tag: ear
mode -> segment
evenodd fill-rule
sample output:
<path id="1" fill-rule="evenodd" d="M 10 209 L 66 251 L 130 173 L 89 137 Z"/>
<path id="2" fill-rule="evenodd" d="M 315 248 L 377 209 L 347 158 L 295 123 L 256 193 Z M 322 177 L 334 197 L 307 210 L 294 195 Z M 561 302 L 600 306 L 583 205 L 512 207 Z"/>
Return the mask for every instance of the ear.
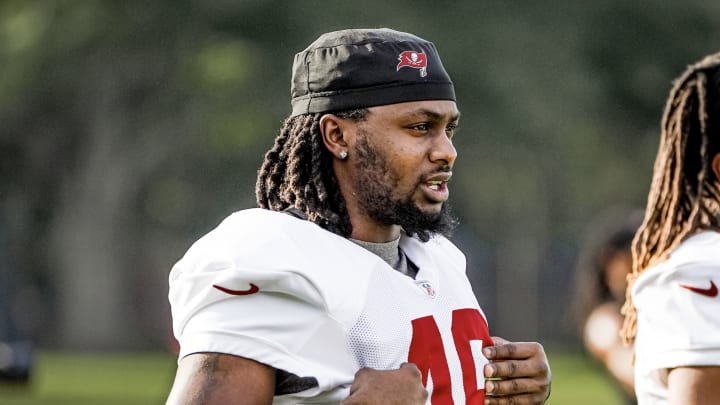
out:
<path id="1" fill-rule="evenodd" d="M 711 163 L 711 167 L 714 173 L 715 173 L 715 177 L 720 183 L 720 153 L 717 153 L 713 158 Z"/>
<path id="2" fill-rule="evenodd" d="M 348 152 L 348 137 L 351 124 L 346 120 L 340 118 L 332 114 L 325 114 L 320 118 L 319 128 L 322 135 L 323 141 L 327 149 L 338 159 L 343 160 L 340 156 L 343 151 L 346 153 Z"/>

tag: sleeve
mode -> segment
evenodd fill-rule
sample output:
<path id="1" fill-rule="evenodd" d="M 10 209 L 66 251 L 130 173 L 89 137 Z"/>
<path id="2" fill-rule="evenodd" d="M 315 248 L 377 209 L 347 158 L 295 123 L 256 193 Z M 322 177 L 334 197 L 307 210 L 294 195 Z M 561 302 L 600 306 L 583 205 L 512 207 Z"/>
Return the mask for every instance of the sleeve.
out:
<path id="1" fill-rule="evenodd" d="M 174 333 L 180 344 L 180 358 L 192 353 L 203 352 L 218 352 L 249 358 L 302 377 L 315 377 L 318 381 L 320 391 L 351 381 L 353 367 L 345 346 L 344 327 L 328 313 L 323 295 L 316 284 L 300 272 L 288 270 L 240 268 L 232 258 L 226 258 L 208 242 L 197 243 L 173 268 L 170 275 L 169 299 L 171 304 Z"/>
<path id="2" fill-rule="evenodd" d="M 720 281 L 720 264 L 695 259 L 678 262 L 668 262 L 640 284 L 635 292 L 639 318 L 638 330 L 646 337 L 643 341 L 646 346 L 644 350 L 651 369 L 670 368 L 681 366 L 699 366 L 720 365 L 720 298 L 717 294 L 717 285 Z"/>

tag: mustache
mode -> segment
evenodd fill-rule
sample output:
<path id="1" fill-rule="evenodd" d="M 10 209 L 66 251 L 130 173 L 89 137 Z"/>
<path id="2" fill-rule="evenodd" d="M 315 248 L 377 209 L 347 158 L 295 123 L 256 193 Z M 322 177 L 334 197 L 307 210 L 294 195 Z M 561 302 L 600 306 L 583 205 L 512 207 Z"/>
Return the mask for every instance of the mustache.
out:
<path id="1" fill-rule="evenodd" d="M 423 173 L 419 176 L 419 180 L 417 183 L 418 185 L 423 183 L 427 181 L 427 179 L 431 177 L 440 173 L 451 173 L 452 171 L 452 166 L 445 164 L 440 166 L 437 169 Z"/>

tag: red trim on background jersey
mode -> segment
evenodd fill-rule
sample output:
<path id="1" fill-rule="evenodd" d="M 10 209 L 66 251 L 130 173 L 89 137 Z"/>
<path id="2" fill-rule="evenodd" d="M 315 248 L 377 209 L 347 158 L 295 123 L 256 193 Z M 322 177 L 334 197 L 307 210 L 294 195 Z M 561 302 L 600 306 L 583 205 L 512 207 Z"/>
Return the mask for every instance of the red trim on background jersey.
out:
<path id="1" fill-rule="evenodd" d="M 691 291 L 711 298 L 718 296 L 718 289 L 714 282 L 710 279 L 710 287 L 706 289 L 680 284 L 680 288 L 681 287 Z"/>

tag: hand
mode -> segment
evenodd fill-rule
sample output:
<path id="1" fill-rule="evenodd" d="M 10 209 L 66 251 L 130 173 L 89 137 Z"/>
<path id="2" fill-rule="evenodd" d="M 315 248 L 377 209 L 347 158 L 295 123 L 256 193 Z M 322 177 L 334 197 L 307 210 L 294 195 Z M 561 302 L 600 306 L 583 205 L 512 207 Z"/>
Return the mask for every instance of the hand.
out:
<path id="1" fill-rule="evenodd" d="M 360 369 L 355 375 L 355 379 L 352 384 L 349 397 L 343 401 L 340 405 L 359 405 L 376 404 L 399 405 L 414 405 L 425 404 L 428 394 L 422 383 L 422 374 L 413 363 L 403 363 L 399 369 L 393 370 L 378 370 L 367 368 Z"/>
<path id="2" fill-rule="evenodd" d="M 483 353 L 490 361 L 484 368 L 485 377 L 491 379 L 485 382 L 486 395 L 485 400 L 485 405 L 532 405 L 545 403 L 550 394 L 551 380 L 551 372 L 547 358 L 542 345 L 534 342 L 510 342 L 500 337 L 492 337 L 495 345 L 483 349 Z"/>

